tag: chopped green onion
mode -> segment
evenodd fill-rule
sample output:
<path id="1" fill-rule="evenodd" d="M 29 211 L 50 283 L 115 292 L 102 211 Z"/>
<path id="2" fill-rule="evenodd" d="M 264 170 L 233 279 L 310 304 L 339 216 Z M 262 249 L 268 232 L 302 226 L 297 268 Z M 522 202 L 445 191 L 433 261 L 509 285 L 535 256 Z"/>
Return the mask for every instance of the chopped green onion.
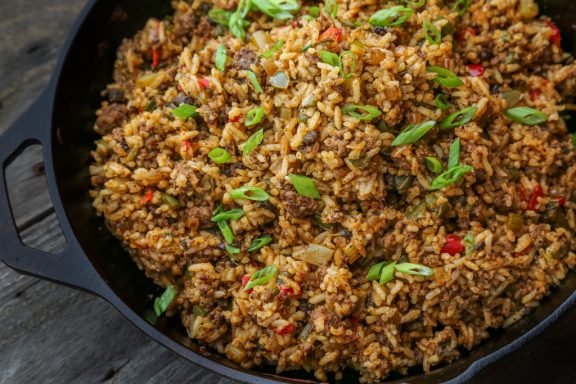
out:
<path id="1" fill-rule="evenodd" d="M 509 118 L 517 122 L 527 125 L 537 125 L 547 121 L 549 116 L 538 110 L 528 107 L 515 107 L 517 108 L 512 108 L 505 111 L 505 115 Z"/>
<path id="2" fill-rule="evenodd" d="M 337 0 L 326 0 L 325 5 L 325 12 L 330 16 L 335 19 L 336 19 L 338 10 Z"/>
<path id="3" fill-rule="evenodd" d="M 284 72 L 282 71 L 277 72 L 277 73 L 270 77 L 270 84 L 274 87 L 280 89 L 285 89 L 288 87 L 289 83 L 289 79 L 288 75 Z"/>
<path id="4" fill-rule="evenodd" d="M 218 24 L 225 26 L 228 26 L 230 18 L 232 14 L 232 12 L 226 11 L 222 9 L 218 9 L 212 8 L 208 13 L 208 17 L 213 21 Z"/>
<path id="5" fill-rule="evenodd" d="M 227 58 L 227 56 L 226 49 L 224 44 L 220 44 L 217 49 L 215 53 L 215 67 L 220 71 L 224 71 Z"/>
<path id="6" fill-rule="evenodd" d="M 227 162 L 231 159 L 231 154 L 225 150 L 221 148 L 214 148 L 208 153 L 208 157 L 218 164 L 222 164 Z"/>
<path id="7" fill-rule="evenodd" d="M 436 121 L 430 120 L 418 124 L 414 124 L 410 125 L 399 134 L 394 140 L 390 146 L 396 146 L 416 143 L 419 140 L 427 133 L 436 125 Z"/>
<path id="8" fill-rule="evenodd" d="M 172 110 L 172 114 L 176 117 L 180 119 L 185 120 L 191 117 L 194 117 L 198 115 L 196 108 L 196 106 L 184 103 L 178 107 Z"/>
<path id="9" fill-rule="evenodd" d="M 431 172 L 436 173 L 440 173 L 442 170 L 442 166 L 440 162 L 437 158 L 433 157 L 427 157 L 425 158 L 426 162 L 426 166 Z"/>
<path id="10" fill-rule="evenodd" d="M 444 86 L 449 87 L 457 87 L 463 85 L 464 83 L 461 79 L 452 72 L 444 68 L 432 66 L 427 68 L 427 71 L 430 72 L 436 73 L 437 75 L 433 80 L 437 83 Z"/>
<path id="11" fill-rule="evenodd" d="M 390 281 L 394 278 L 394 273 L 395 267 L 397 262 L 395 261 L 385 266 L 382 270 L 379 281 L 379 284 L 382 285 Z"/>
<path id="12" fill-rule="evenodd" d="M 234 36 L 244 40 L 246 36 L 246 33 L 244 29 L 246 20 L 245 19 L 250 9 L 251 5 L 251 0 L 240 0 L 237 8 L 230 16 L 228 22 L 228 26 L 231 32 Z"/>
<path id="13" fill-rule="evenodd" d="M 269 195 L 262 189 L 257 187 L 248 186 L 243 187 L 232 190 L 229 194 L 232 199 L 243 199 L 255 201 L 265 201 L 269 199 Z"/>
<path id="14" fill-rule="evenodd" d="M 163 203 L 164 203 L 175 209 L 181 207 L 181 204 L 179 200 L 175 197 L 169 194 L 163 193 L 161 197 Z"/>
<path id="15" fill-rule="evenodd" d="M 463 177 L 466 173 L 475 171 L 472 166 L 464 165 L 459 165 L 452 168 L 443 173 L 434 179 L 429 189 L 432 190 L 437 190 L 445 187 L 455 183 Z"/>
<path id="16" fill-rule="evenodd" d="M 506 101 L 508 109 L 509 108 L 511 108 L 519 102 L 523 97 L 523 93 L 517 90 L 512 89 L 501 93 L 500 96 Z"/>
<path id="17" fill-rule="evenodd" d="M 413 8 L 417 8 L 421 7 L 426 4 L 426 0 L 419 0 L 415 1 L 409 0 L 402 0 L 402 4 L 403 3 L 408 6 Z"/>
<path id="18" fill-rule="evenodd" d="M 231 255 L 236 255 L 240 253 L 241 251 L 241 249 L 236 247 L 234 247 L 230 245 L 226 244 L 225 246 L 225 250 Z"/>
<path id="19" fill-rule="evenodd" d="M 447 102 L 447 97 L 445 94 L 441 93 L 440 93 L 436 96 L 435 101 L 435 103 L 437 107 L 443 110 L 446 110 L 450 108 L 451 104 Z"/>
<path id="20" fill-rule="evenodd" d="M 284 43 L 284 41 L 280 40 L 281 41 L 276 42 L 269 50 L 260 55 L 260 57 L 265 58 L 269 58 L 273 56 L 275 52 L 276 52 L 281 48 Z"/>
<path id="21" fill-rule="evenodd" d="M 215 222 L 231 220 L 238 220 L 245 215 L 243 209 L 239 208 L 238 209 L 234 209 L 220 212 L 214 215 L 211 219 L 212 222 Z"/>
<path id="22" fill-rule="evenodd" d="M 150 103 L 149 102 L 145 108 L 145 110 L 146 112 L 150 112 L 157 108 L 157 104 L 155 100 L 152 100 Z"/>
<path id="23" fill-rule="evenodd" d="M 462 241 L 466 248 L 466 256 L 468 257 L 471 255 L 475 248 L 475 239 L 473 235 L 471 234 L 467 234 Z"/>
<path id="24" fill-rule="evenodd" d="M 311 324 L 307 323 L 303 328 L 298 337 L 299 340 L 306 340 L 312 329 Z"/>
<path id="25" fill-rule="evenodd" d="M 309 44 L 308 44 L 301 49 L 301 52 L 305 52 L 309 49 L 313 47 L 316 44 L 311 43 Z"/>
<path id="26" fill-rule="evenodd" d="M 339 61 L 339 67 L 341 76 L 345 78 L 346 79 L 348 78 L 355 72 L 356 68 L 356 64 L 357 58 L 355 54 L 353 52 L 349 51 L 344 51 L 340 53 L 338 61 Z M 351 56 L 352 58 L 352 64 L 349 72 L 346 73 L 344 70 L 344 56 Z"/>
<path id="27" fill-rule="evenodd" d="M 460 111 L 452 114 L 447 117 L 440 123 L 439 128 L 442 130 L 451 129 L 465 124 L 471 121 L 474 117 L 477 111 L 477 106 L 471 106 Z"/>
<path id="28" fill-rule="evenodd" d="M 289 177 L 294 187 L 299 195 L 307 197 L 314 199 L 320 199 L 321 197 L 313 179 L 309 177 L 300 175 L 293 174 L 289 174 Z"/>
<path id="29" fill-rule="evenodd" d="M 471 0 L 457 0 L 452 9 L 453 11 L 458 12 L 458 15 L 461 16 L 466 12 L 468 8 L 471 4 Z"/>
<path id="30" fill-rule="evenodd" d="M 377 107 L 369 105 L 358 105 L 350 104 L 342 107 L 342 113 L 349 116 L 353 117 L 359 120 L 365 121 L 369 121 L 381 115 L 382 113 Z"/>
<path id="31" fill-rule="evenodd" d="M 423 265 L 411 263 L 403 263 L 395 265 L 395 269 L 400 272 L 406 274 L 422 276 L 426 276 L 426 277 L 430 276 L 434 273 L 433 269 Z"/>
<path id="32" fill-rule="evenodd" d="M 459 165 L 460 151 L 460 138 L 458 138 L 451 144 L 449 154 L 448 168 L 447 169 L 449 170 Z"/>
<path id="33" fill-rule="evenodd" d="M 386 261 L 383 261 L 372 266 L 369 270 L 366 277 L 366 280 L 371 281 L 375 280 L 379 280 L 382 270 L 387 263 Z"/>
<path id="34" fill-rule="evenodd" d="M 156 316 L 160 316 L 165 313 L 168 308 L 176 297 L 177 293 L 176 287 L 173 285 L 169 285 L 162 294 L 161 296 L 156 298 L 154 302 L 154 309 Z"/>
<path id="35" fill-rule="evenodd" d="M 232 231 L 227 222 L 225 221 L 216 221 L 216 223 L 223 236 L 227 244 L 232 244 L 234 240 L 234 236 Z M 214 213 L 215 217 L 224 212 L 222 206 L 220 205 L 215 211 Z"/>
<path id="36" fill-rule="evenodd" d="M 251 82 L 256 93 L 262 93 L 263 91 L 260 84 L 259 83 L 257 77 L 255 73 L 251 71 L 247 71 L 247 75 L 250 81 Z"/>
<path id="37" fill-rule="evenodd" d="M 401 6 L 395 6 L 388 9 L 383 9 L 379 11 L 372 15 L 369 19 L 369 23 L 373 26 L 387 27 L 392 26 L 397 26 L 402 24 L 408 20 L 412 15 L 414 13 L 414 9 Z"/>
<path id="38" fill-rule="evenodd" d="M 338 55 L 329 51 L 323 50 L 319 50 L 319 55 L 320 59 L 323 63 L 328 64 L 334 67 L 339 67 L 340 65 L 340 59 Z"/>
<path id="39" fill-rule="evenodd" d="M 250 0 L 250 3 L 263 13 L 273 18 L 280 20 L 284 20 L 293 18 L 292 14 L 299 10 L 300 7 L 297 0 Z"/>
<path id="40" fill-rule="evenodd" d="M 243 155 L 245 156 L 250 154 L 263 140 L 264 134 L 264 130 L 260 129 L 252 135 L 249 138 L 244 144 L 243 151 Z"/>
<path id="41" fill-rule="evenodd" d="M 436 44 L 439 45 L 442 41 L 442 35 L 440 30 L 431 22 L 427 20 L 426 19 L 423 23 L 423 29 L 426 40 L 432 45 Z"/>
<path id="42" fill-rule="evenodd" d="M 243 290 L 247 291 L 251 289 L 256 286 L 266 284 L 274 278 L 277 273 L 278 269 L 276 265 L 273 265 L 266 267 L 257 271 L 253 274 L 252 274 L 250 279 L 247 283 Z"/>
<path id="43" fill-rule="evenodd" d="M 202 308 L 200 306 L 194 305 L 192 308 L 192 314 L 196 316 L 204 316 L 206 315 L 206 311 Z"/>
<path id="44" fill-rule="evenodd" d="M 255 125 L 261 122 L 264 116 L 266 115 L 263 107 L 258 107 L 249 111 L 246 116 L 245 121 L 245 126 L 247 127 Z"/>
<path id="45" fill-rule="evenodd" d="M 272 242 L 272 240 L 273 240 L 271 236 L 265 236 L 267 237 L 258 238 L 253 240 L 251 244 L 247 250 L 248 252 L 252 252 L 264 247 L 265 246 Z"/>
<path id="46" fill-rule="evenodd" d="M 319 16 L 320 12 L 320 8 L 317 6 L 311 6 L 309 9 L 309 15 L 313 17 L 313 18 L 317 18 Z"/>

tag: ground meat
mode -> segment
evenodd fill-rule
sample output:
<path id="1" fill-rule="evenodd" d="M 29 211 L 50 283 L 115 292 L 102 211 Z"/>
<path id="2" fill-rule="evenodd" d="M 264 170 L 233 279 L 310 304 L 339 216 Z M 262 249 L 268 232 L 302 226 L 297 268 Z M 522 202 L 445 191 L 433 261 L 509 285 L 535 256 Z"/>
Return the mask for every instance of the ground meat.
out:
<path id="1" fill-rule="evenodd" d="M 193 227 L 195 229 L 204 229 L 213 226 L 210 220 L 212 215 L 212 210 L 209 206 L 205 205 L 199 205 L 187 209 L 186 213 L 187 223 L 189 227 Z"/>
<path id="2" fill-rule="evenodd" d="M 311 131 L 307 133 L 306 133 L 303 139 L 304 144 L 308 145 L 313 144 L 316 140 L 318 136 L 318 133 L 315 131 Z"/>
<path id="3" fill-rule="evenodd" d="M 283 204 L 286 211 L 290 214 L 296 217 L 301 218 L 307 217 L 315 214 L 318 208 L 318 203 L 314 199 L 302 196 L 290 189 L 282 189 L 280 194 L 280 198 Z"/>
<path id="4" fill-rule="evenodd" d="M 258 58 L 255 52 L 248 48 L 243 48 L 234 54 L 234 64 L 236 68 L 246 70 L 250 69 L 250 66 L 258 62 Z"/>
<path id="5" fill-rule="evenodd" d="M 107 89 L 103 91 L 101 95 L 106 98 L 112 103 L 117 103 L 124 104 L 128 101 L 125 97 L 125 93 L 124 89 L 116 87 L 108 87 Z"/>
<path id="6" fill-rule="evenodd" d="M 95 130 L 98 134 L 103 135 L 109 134 L 113 129 L 121 125 L 127 118 L 128 111 L 127 107 L 123 104 L 113 103 L 108 106 L 102 110 L 96 121 L 96 125 Z"/>

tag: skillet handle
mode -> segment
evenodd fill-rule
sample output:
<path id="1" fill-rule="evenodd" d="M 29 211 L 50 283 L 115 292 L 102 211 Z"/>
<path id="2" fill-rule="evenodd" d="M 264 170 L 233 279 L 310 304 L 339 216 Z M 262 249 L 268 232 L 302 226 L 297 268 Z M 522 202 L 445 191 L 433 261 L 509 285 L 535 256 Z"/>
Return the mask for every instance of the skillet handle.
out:
<path id="1" fill-rule="evenodd" d="M 10 205 L 6 181 L 6 167 L 27 147 L 34 144 L 49 145 L 49 140 L 51 120 L 50 90 L 43 93 L 23 115 L 19 117 L 13 125 L 0 135 L 0 260 L 10 267 L 22 273 L 42 278 L 91 292 L 102 296 L 105 291 L 106 286 L 87 258 L 75 239 L 67 239 L 67 248 L 59 254 L 53 254 L 27 247 L 22 242 L 18 233 Z M 43 155 L 46 159 L 46 150 Z"/>

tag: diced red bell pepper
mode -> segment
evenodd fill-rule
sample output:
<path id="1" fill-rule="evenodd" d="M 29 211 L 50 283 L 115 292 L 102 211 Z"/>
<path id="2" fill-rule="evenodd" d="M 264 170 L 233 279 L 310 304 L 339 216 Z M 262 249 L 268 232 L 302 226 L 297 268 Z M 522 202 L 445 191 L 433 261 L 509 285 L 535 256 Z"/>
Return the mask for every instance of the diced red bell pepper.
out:
<path id="1" fill-rule="evenodd" d="M 293 29 L 299 28 L 298 27 L 298 22 L 296 21 L 292 21 L 291 26 Z"/>
<path id="2" fill-rule="evenodd" d="M 550 41 L 557 46 L 561 46 L 561 32 L 559 28 L 550 20 L 548 20 L 547 23 L 551 29 L 552 31 L 551 38 L 550 36 Z"/>
<path id="3" fill-rule="evenodd" d="M 192 144 L 187 140 L 183 140 L 183 143 L 185 147 L 185 151 L 187 152 L 188 151 L 192 148 Z"/>
<path id="4" fill-rule="evenodd" d="M 275 331 L 278 335 L 282 335 L 291 333 L 293 332 L 295 328 L 292 324 L 289 324 L 284 327 L 280 328 L 276 328 Z"/>
<path id="5" fill-rule="evenodd" d="M 241 278 L 242 284 L 242 288 L 243 288 L 247 285 L 251 278 L 251 275 L 245 275 Z M 250 289 L 246 291 L 248 294 L 252 293 L 253 289 Z"/>
<path id="6" fill-rule="evenodd" d="M 469 73 L 472 77 L 481 77 L 484 73 L 484 66 L 481 64 L 468 64 L 467 67 L 467 69 Z"/>
<path id="7" fill-rule="evenodd" d="M 336 42 L 340 42 L 342 38 L 343 33 L 342 29 L 331 26 L 325 31 L 320 35 L 319 41 L 331 40 Z"/>
<path id="8" fill-rule="evenodd" d="M 281 300 L 282 299 L 287 296 L 295 296 L 295 293 L 293 288 L 291 287 L 287 287 L 283 285 L 279 285 L 278 287 L 280 291 L 280 292 L 278 296 Z"/>
<path id="9" fill-rule="evenodd" d="M 199 87 L 203 90 L 207 88 L 210 88 L 210 80 L 205 78 L 200 78 L 202 79 L 198 79 L 198 83 Z"/>
<path id="10" fill-rule="evenodd" d="M 152 69 L 156 69 L 158 67 L 160 60 L 160 53 L 159 49 L 155 48 L 152 48 Z"/>
<path id="11" fill-rule="evenodd" d="M 553 198 L 557 201 L 559 207 L 563 207 L 566 203 L 566 199 L 564 197 L 560 196 L 557 196 Z"/>
<path id="12" fill-rule="evenodd" d="M 538 202 L 539 198 L 544 196 L 544 193 L 542 188 L 540 185 L 536 185 L 528 202 L 527 210 L 537 210 Z"/>
<path id="13" fill-rule="evenodd" d="M 239 115 L 229 118 L 229 122 L 234 123 L 239 121 L 240 119 L 240 115 Z"/>
<path id="14" fill-rule="evenodd" d="M 441 253 L 447 253 L 453 256 L 457 254 L 462 252 L 464 248 L 464 246 L 459 236 L 452 234 L 446 236 L 446 241 L 441 250 Z"/>
<path id="15" fill-rule="evenodd" d="M 145 193 L 141 201 L 142 204 L 146 204 L 152 201 L 153 197 L 153 193 L 154 193 L 152 189 L 148 188 Z"/>

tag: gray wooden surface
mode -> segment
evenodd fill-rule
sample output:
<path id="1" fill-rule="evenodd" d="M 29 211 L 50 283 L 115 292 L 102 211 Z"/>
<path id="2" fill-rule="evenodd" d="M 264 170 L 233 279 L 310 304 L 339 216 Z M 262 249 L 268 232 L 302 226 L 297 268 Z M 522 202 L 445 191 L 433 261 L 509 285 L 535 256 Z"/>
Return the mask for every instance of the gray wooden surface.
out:
<path id="1" fill-rule="evenodd" d="M 99 298 L 64 287 L 17 274 L 0 263 L 0 383 L 165 383 L 231 383 L 182 359 L 151 340 L 120 315 L 113 307 Z M 0 133 L 4 130 L 23 112 L 27 109 L 48 81 L 58 53 L 73 22 L 87 0 L 1 0 L 0 6 Z M 25 244 L 48 251 L 60 250 L 64 244 L 47 195 L 40 193 L 44 188 L 42 160 L 38 148 L 30 148 L 9 167 L 8 180 L 14 212 Z"/>

